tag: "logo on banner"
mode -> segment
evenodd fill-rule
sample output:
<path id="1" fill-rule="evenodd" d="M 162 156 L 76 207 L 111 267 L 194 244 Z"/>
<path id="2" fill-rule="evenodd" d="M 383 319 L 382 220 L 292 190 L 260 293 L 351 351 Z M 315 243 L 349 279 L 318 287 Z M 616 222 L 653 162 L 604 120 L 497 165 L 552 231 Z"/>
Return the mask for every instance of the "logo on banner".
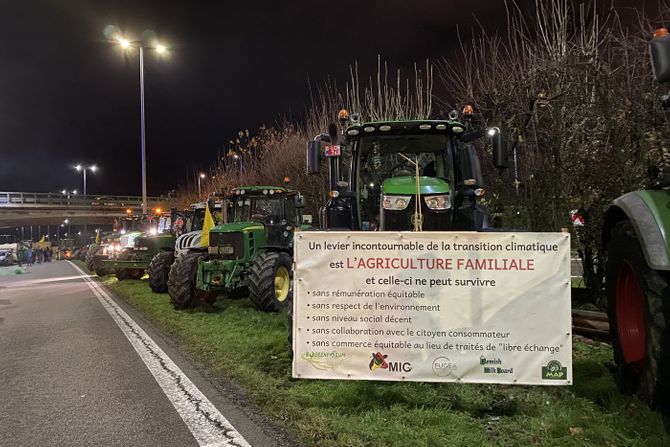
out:
<path id="1" fill-rule="evenodd" d="M 409 372 L 412 370 L 412 366 L 410 362 L 387 362 L 388 355 L 382 354 L 381 352 L 377 352 L 372 354 L 372 358 L 369 364 L 370 371 L 374 371 L 380 368 L 386 370 L 390 372 Z"/>
<path id="2" fill-rule="evenodd" d="M 451 362 L 449 358 L 442 356 L 434 359 L 432 365 L 432 369 L 434 374 L 439 377 L 447 377 L 451 375 L 453 371 L 457 370 L 457 366 L 455 363 Z"/>
<path id="3" fill-rule="evenodd" d="M 567 380 L 567 367 L 563 367 L 559 361 L 555 360 L 550 360 L 547 365 L 542 367 L 542 380 Z"/>
<path id="4" fill-rule="evenodd" d="M 377 352 L 372 354 L 372 359 L 369 364 L 370 371 L 374 371 L 379 368 L 388 369 L 388 364 L 386 361 L 387 355 L 382 354 L 381 352 Z"/>

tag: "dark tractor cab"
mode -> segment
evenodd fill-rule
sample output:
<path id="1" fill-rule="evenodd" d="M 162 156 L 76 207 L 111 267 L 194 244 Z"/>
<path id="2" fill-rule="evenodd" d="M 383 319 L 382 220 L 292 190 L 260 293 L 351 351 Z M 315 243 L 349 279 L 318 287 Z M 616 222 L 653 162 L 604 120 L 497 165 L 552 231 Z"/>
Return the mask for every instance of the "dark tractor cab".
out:
<path id="1" fill-rule="evenodd" d="M 320 156 L 329 160 L 330 187 L 329 200 L 320 214 L 322 228 L 344 228 L 367 231 L 440 231 L 451 230 L 482 231 L 489 227 L 487 211 L 478 202 L 485 193 L 477 151 L 471 141 L 485 137 L 492 138 L 496 167 L 505 167 L 506 155 L 499 129 L 486 129 L 473 126 L 469 118 L 462 123 L 452 114 L 450 120 L 359 123 L 349 126 L 339 135 L 331 128 L 328 134 L 320 134 L 308 146 L 308 173 L 320 172 Z"/>

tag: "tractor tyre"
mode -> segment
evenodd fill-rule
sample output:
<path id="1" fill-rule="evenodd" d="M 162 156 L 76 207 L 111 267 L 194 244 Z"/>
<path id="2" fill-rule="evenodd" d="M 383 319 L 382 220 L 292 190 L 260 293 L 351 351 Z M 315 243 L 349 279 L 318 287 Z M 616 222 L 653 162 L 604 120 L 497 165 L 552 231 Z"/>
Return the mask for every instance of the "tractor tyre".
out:
<path id="1" fill-rule="evenodd" d="M 131 269 L 129 272 L 130 278 L 132 279 L 139 280 L 144 276 L 145 272 L 145 270 L 143 269 Z"/>
<path id="2" fill-rule="evenodd" d="M 95 265 L 94 261 L 95 255 L 101 248 L 100 246 L 95 246 L 95 247 L 87 252 L 86 259 L 86 266 L 89 271 L 92 272 L 95 270 Z"/>
<path id="3" fill-rule="evenodd" d="M 198 297 L 195 285 L 196 276 L 197 272 L 198 260 L 205 256 L 201 253 L 189 253 L 184 256 L 177 257 L 170 269 L 167 283 L 169 296 L 174 307 L 179 310 L 194 307 L 198 304 Z"/>
<path id="4" fill-rule="evenodd" d="M 624 221 L 617 224 L 612 231 L 612 237 L 608 245 L 608 252 L 606 268 L 608 311 L 611 337 L 616 368 L 615 379 L 622 392 L 636 395 L 651 407 L 669 414 L 670 410 L 670 332 L 668 326 L 670 319 L 670 289 L 668 281 L 660 272 L 652 269 L 647 265 L 641 246 L 634 229 L 629 221 Z"/>
<path id="5" fill-rule="evenodd" d="M 121 281 L 127 280 L 132 278 L 130 269 L 115 269 L 115 275 L 118 280 Z"/>
<path id="6" fill-rule="evenodd" d="M 252 264 L 249 277 L 249 298 L 256 309 L 266 312 L 276 312 L 287 305 L 291 298 L 292 292 L 292 259 L 288 254 L 281 252 L 265 252 L 258 256 Z"/>
<path id="7" fill-rule="evenodd" d="M 107 275 L 111 273 L 107 270 L 101 267 L 100 267 L 95 270 L 96 275 L 100 277 L 106 276 Z"/>
<path id="8" fill-rule="evenodd" d="M 149 275 L 149 284 L 152 291 L 156 293 L 163 293 L 167 291 L 167 286 L 170 269 L 175 259 L 173 251 L 164 251 L 156 254 L 151 260 L 148 271 Z"/>

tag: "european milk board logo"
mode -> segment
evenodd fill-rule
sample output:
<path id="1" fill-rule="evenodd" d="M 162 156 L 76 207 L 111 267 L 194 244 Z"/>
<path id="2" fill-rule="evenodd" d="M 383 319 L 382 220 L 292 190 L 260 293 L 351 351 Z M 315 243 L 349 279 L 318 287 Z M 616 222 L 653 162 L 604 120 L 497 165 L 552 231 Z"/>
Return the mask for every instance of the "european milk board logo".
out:
<path id="1" fill-rule="evenodd" d="M 390 372 L 409 372 L 413 369 L 411 363 L 407 362 L 387 362 L 388 355 L 383 354 L 380 352 L 376 353 L 372 353 L 372 358 L 369 364 L 369 369 L 373 372 L 378 369 L 382 369 L 386 370 Z"/>
<path id="2" fill-rule="evenodd" d="M 567 367 L 563 367 L 559 361 L 555 360 L 550 360 L 547 365 L 542 367 L 542 380 L 567 380 Z"/>

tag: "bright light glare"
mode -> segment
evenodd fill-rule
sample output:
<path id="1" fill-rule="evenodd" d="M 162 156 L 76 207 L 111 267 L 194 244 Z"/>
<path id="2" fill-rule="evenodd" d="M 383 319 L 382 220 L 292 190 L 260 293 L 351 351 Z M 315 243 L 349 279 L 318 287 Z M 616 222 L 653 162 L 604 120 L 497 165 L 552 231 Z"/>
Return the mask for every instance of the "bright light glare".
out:
<path id="1" fill-rule="evenodd" d="M 61 192 L 64 196 L 67 192 L 64 188 Z"/>
<path id="2" fill-rule="evenodd" d="M 201 179 L 202 179 L 206 178 L 206 174 L 202 173 L 199 174 L 199 175 Z"/>
<path id="3" fill-rule="evenodd" d="M 79 164 L 75 166 L 75 168 L 77 171 L 81 171 L 82 167 L 82 166 L 83 165 Z"/>
<path id="4" fill-rule="evenodd" d="M 164 45 L 160 44 L 159 44 L 157 45 L 156 46 L 156 51 L 160 54 L 164 54 L 167 50 L 167 49 Z"/>
<path id="5" fill-rule="evenodd" d="M 72 191 L 72 194 L 76 195 L 77 194 L 77 190 L 76 189 Z"/>
<path id="6" fill-rule="evenodd" d="M 497 129 L 495 128 L 489 128 L 487 132 L 490 137 L 491 135 L 491 137 L 495 135 L 497 131 Z"/>
<path id="7" fill-rule="evenodd" d="M 127 49 L 130 47 L 130 43 L 127 39 L 121 38 L 119 38 L 118 41 L 120 45 L 123 49 Z"/>
<path id="8" fill-rule="evenodd" d="M 95 172 L 98 169 L 96 165 L 93 165 L 89 167 L 89 169 L 91 172 Z"/>

